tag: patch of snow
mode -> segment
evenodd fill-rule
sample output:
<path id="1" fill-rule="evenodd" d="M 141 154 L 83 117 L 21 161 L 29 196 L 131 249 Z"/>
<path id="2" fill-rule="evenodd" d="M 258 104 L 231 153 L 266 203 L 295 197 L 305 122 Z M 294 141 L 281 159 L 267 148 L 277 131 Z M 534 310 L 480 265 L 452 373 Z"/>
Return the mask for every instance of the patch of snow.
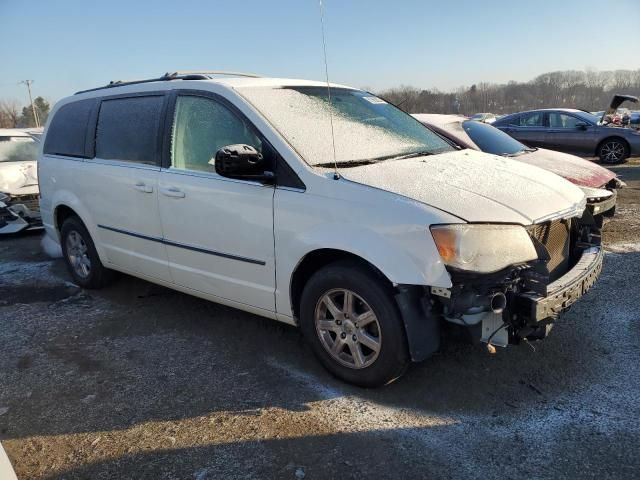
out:
<path id="1" fill-rule="evenodd" d="M 45 235 L 42 239 L 41 246 L 45 253 L 52 258 L 62 258 L 62 252 L 60 244 L 53 239 L 50 235 Z"/>

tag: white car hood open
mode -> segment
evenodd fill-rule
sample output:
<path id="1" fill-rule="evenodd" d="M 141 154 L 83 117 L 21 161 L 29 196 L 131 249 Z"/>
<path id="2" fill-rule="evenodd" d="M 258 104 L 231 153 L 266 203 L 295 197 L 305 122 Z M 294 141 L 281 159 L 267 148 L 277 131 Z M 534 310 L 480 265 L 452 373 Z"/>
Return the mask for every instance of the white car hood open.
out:
<path id="1" fill-rule="evenodd" d="M 20 195 L 37 194 L 39 190 L 38 188 L 37 165 L 37 161 L 6 161 L 0 163 L 0 192 L 16 196 Z"/>
<path id="2" fill-rule="evenodd" d="M 568 217 L 581 214 L 584 209 L 585 197 L 580 189 L 558 176 L 542 169 L 509 159 L 471 150 L 464 150 L 437 155 L 398 160 L 390 160 L 368 165 L 340 169 L 340 174 L 346 179 L 399 194 L 419 201 L 447 212 L 469 222 L 492 222 L 529 224 L 542 222 L 552 217 Z"/>

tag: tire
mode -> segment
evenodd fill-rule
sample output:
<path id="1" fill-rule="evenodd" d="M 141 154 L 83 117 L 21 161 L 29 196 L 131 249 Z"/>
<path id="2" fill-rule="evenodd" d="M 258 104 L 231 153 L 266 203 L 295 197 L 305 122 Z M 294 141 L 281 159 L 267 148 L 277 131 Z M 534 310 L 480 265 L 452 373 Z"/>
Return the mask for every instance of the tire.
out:
<path id="1" fill-rule="evenodd" d="M 629 157 L 630 151 L 629 145 L 625 140 L 613 137 L 614 138 L 608 138 L 602 141 L 597 150 L 597 155 L 602 163 L 609 164 L 615 164 L 624 162 Z"/>
<path id="2" fill-rule="evenodd" d="M 302 333 L 321 362 L 333 375 L 347 382 L 364 387 L 375 387 L 389 383 L 402 375 L 409 364 L 409 355 L 404 327 L 391 290 L 376 273 L 353 261 L 341 261 L 329 265 L 316 272 L 309 280 L 303 290 L 300 307 L 300 321 Z M 351 298 L 351 309 L 345 303 L 346 298 Z M 333 347 L 337 353 L 331 353 Z"/>
<path id="3" fill-rule="evenodd" d="M 88 231 L 80 219 L 76 216 L 71 216 L 64 221 L 61 230 L 61 243 L 63 255 L 69 272 L 76 284 L 85 289 L 98 289 L 108 284 L 115 276 L 115 272 L 104 267 L 100 260 L 90 235 Z"/>

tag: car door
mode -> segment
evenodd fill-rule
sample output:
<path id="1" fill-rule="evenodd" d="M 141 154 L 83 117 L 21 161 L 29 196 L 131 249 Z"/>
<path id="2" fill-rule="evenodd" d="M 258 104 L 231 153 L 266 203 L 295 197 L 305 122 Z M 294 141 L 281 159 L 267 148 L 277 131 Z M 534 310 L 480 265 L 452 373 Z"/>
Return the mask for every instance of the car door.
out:
<path id="1" fill-rule="evenodd" d="M 516 117 L 507 125 L 500 128 L 514 138 L 531 147 L 544 147 L 545 133 L 544 112 L 537 111 L 523 113 Z"/>
<path id="2" fill-rule="evenodd" d="M 557 111 L 552 111 L 547 113 L 548 119 L 548 126 L 545 136 L 545 145 L 551 149 L 564 151 L 577 152 L 594 151 L 595 147 L 590 130 L 594 128 L 584 120 L 576 116 L 569 113 Z M 586 126 L 580 127 L 581 124 Z"/>
<path id="3" fill-rule="evenodd" d="M 161 129 L 168 97 L 162 93 L 151 94 L 120 96 L 102 99 L 98 106 L 95 134 L 95 157 L 85 162 L 82 176 L 77 179 L 77 189 L 81 192 L 83 202 L 89 210 L 97 228 L 97 239 L 106 254 L 108 262 L 122 270 L 169 282 L 170 278 L 166 250 L 161 241 L 162 231 L 158 206 L 157 185 L 161 159 L 162 145 Z"/>
<path id="4" fill-rule="evenodd" d="M 273 225 L 273 205 L 274 187 L 254 181 L 226 178 L 216 173 L 213 162 L 217 151 L 225 146 L 235 144 L 249 144 L 265 154 L 263 141 L 249 120 L 222 97 L 206 92 L 180 91 L 173 94 L 169 116 L 171 127 L 167 134 L 167 160 L 159 179 L 159 201 L 164 238 L 172 277 L 176 284 L 209 295 L 268 311 L 275 312 L 275 271 Z"/>

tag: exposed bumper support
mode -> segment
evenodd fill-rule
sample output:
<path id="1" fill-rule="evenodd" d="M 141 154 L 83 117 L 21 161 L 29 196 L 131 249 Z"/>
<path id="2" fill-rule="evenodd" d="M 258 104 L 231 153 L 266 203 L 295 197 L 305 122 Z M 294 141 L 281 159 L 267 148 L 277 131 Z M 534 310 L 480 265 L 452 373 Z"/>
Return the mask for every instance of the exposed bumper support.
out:
<path id="1" fill-rule="evenodd" d="M 601 273 L 604 255 L 601 246 L 594 246 L 583 251 L 581 257 L 572 269 L 559 279 L 548 285 L 548 294 L 544 296 L 529 292 L 518 294 L 516 298 L 518 312 L 525 317 L 529 325 L 550 318 L 554 318 L 574 303 L 591 288 Z"/>

